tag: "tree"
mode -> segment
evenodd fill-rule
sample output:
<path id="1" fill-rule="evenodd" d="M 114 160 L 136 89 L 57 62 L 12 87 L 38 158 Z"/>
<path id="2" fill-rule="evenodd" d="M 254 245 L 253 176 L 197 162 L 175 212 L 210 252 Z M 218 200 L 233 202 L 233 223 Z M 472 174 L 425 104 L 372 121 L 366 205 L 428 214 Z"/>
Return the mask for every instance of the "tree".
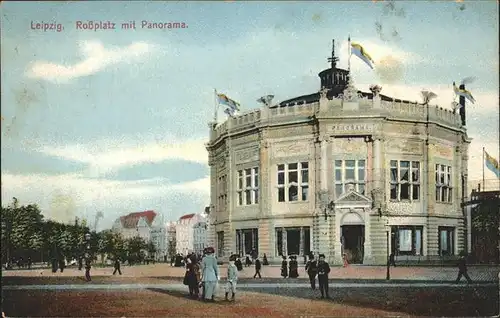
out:
<path id="1" fill-rule="evenodd" d="M 147 248 L 147 245 L 144 239 L 138 236 L 126 240 L 126 249 L 129 260 L 135 261 L 137 260 L 142 261 L 144 257 L 144 250 L 148 249 Z"/>
<path id="2" fill-rule="evenodd" d="M 151 241 L 150 240 L 147 244 L 146 248 L 148 253 L 148 257 L 153 259 L 157 251 L 155 244 Z"/>
<path id="3" fill-rule="evenodd" d="M 122 258 L 124 253 L 124 242 L 123 238 L 120 234 L 115 232 L 111 230 L 104 230 L 99 233 L 99 253 L 107 255 L 112 258 Z"/>
<path id="4" fill-rule="evenodd" d="M 2 208 L 2 217 L 1 221 L 2 237 L 2 261 L 10 260 L 12 256 L 29 256 L 35 251 L 39 250 L 42 246 L 42 234 L 43 216 L 37 205 L 20 206 L 17 198 L 13 198 L 11 205 Z"/>

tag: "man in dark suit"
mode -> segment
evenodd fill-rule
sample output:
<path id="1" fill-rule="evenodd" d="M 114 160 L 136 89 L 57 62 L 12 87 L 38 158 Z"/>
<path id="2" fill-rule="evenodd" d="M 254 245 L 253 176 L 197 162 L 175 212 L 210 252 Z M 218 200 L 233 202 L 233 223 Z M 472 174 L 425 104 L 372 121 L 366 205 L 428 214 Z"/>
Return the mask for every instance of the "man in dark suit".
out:
<path id="1" fill-rule="evenodd" d="M 325 257 L 324 253 L 319 255 L 319 260 L 317 266 L 318 279 L 320 292 L 321 292 L 321 299 L 328 298 L 330 298 L 329 293 L 328 276 L 330 272 L 330 268 L 329 264 L 325 261 Z"/>
<path id="2" fill-rule="evenodd" d="M 253 277 L 253 279 L 254 277 L 255 279 L 258 274 L 259 278 L 263 278 L 261 276 L 260 269 L 261 271 L 261 263 L 259 258 L 257 257 L 255 260 L 255 273 Z"/>
<path id="3" fill-rule="evenodd" d="M 458 263 L 458 274 L 457 278 L 455 282 L 458 283 L 460 280 L 463 275 L 467 280 L 468 283 L 472 283 L 472 281 L 467 272 L 467 258 L 465 253 L 461 253 L 461 256 Z"/>
<path id="4" fill-rule="evenodd" d="M 317 263 L 315 259 L 314 260 L 314 255 L 309 255 L 309 259 L 307 263 L 306 264 L 305 269 L 309 277 L 311 287 L 314 291 L 316 287 L 315 284 L 317 272 Z"/>

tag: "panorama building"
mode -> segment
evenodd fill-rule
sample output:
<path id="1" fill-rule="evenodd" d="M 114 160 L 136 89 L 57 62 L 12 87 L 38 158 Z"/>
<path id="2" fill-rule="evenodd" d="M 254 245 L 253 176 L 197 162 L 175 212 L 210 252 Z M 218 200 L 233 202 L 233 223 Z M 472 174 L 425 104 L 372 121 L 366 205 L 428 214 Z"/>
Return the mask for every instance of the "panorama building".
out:
<path id="1" fill-rule="evenodd" d="M 319 92 L 293 98 L 278 104 L 267 103 L 263 107 L 230 117 L 221 124 L 211 123 L 208 143 L 211 189 L 211 202 L 209 218 L 209 241 L 216 249 L 217 256 L 224 261 L 233 253 L 243 255 L 255 250 L 261 258 L 265 254 L 270 262 L 281 261 L 282 256 L 296 255 L 302 257 L 310 252 L 323 253 L 331 264 L 342 264 L 342 255 L 346 255 L 352 264 L 385 264 L 389 253 L 394 253 L 396 260 L 422 261 L 457 256 L 465 247 L 465 219 L 461 203 L 466 194 L 469 140 L 465 125 L 465 106 L 458 112 L 423 103 L 412 102 L 383 95 L 379 86 L 373 85 L 368 92 L 357 91 L 351 82 L 348 70 L 337 68 L 333 49 L 330 68 L 319 72 L 320 83 Z"/>

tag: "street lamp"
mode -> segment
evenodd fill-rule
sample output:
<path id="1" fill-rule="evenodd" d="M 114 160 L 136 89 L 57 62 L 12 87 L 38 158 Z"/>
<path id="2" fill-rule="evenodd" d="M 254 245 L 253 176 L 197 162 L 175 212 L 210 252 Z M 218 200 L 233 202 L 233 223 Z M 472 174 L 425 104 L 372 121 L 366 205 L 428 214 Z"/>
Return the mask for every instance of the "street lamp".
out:
<path id="1" fill-rule="evenodd" d="M 387 254 L 387 262 L 386 267 L 387 265 L 386 272 L 386 280 L 390 280 L 390 256 L 389 245 L 390 231 L 390 227 L 388 219 L 387 222 L 385 225 L 386 232 L 386 236 L 387 242 L 386 240 Z"/>
<path id="2" fill-rule="evenodd" d="M 90 243 L 91 235 L 90 233 L 86 233 L 84 236 L 84 238 L 86 242 L 86 246 L 85 259 L 86 257 L 85 264 L 85 276 L 87 281 L 90 281 L 91 279 L 90 275 L 91 263 L 91 255 L 90 250 L 91 248 Z"/>

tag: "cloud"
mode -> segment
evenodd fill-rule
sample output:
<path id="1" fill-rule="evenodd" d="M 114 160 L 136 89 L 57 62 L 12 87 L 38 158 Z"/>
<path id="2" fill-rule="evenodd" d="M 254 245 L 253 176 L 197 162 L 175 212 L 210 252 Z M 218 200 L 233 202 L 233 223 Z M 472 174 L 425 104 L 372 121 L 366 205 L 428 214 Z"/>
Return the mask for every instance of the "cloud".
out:
<path id="1" fill-rule="evenodd" d="M 65 65 L 42 61 L 35 61 L 30 65 L 26 75 L 32 78 L 38 78 L 53 82 L 62 83 L 66 83 L 73 79 L 86 76 L 97 73 L 114 64 L 125 62 L 129 62 L 136 58 L 142 57 L 153 50 L 153 46 L 145 42 L 136 42 L 121 48 L 117 47 L 107 48 L 99 41 L 84 41 L 79 43 L 80 50 L 85 59 L 73 65 Z"/>
<path id="2" fill-rule="evenodd" d="M 37 202 L 46 216 L 65 222 L 73 220 L 75 215 L 81 215 L 90 207 L 107 210 L 112 209 L 118 209 L 124 211 L 130 211 L 130 209 L 146 209 L 152 206 L 152 202 L 158 201 L 164 198 L 183 196 L 198 200 L 208 205 L 209 200 L 210 184 L 209 177 L 186 183 L 174 184 L 163 178 L 156 178 L 134 181 L 118 181 L 102 179 L 89 179 L 79 174 L 68 174 L 56 176 L 40 174 L 24 175 L 5 172 L 2 176 L 2 200 L 8 200 L 16 195 L 22 204 Z"/>
<path id="3" fill-rule="evenodd" d="M 139 140 L 115 140 L 105 139 L 98 141 L 85 144 L 73 144 L 56 147 L 52 146 L 44 146 L 37 150 L 47 155 L 87 164 L 90 166 L 86 173 L 94 177 L 124 168 L 145 163 L 156 163 L 168 160 L 182 160 L 204 164 L 208 164 L 208 153 L 205 147 L 206 138 L 181 141 L 173 141 L 175 139 L 169 138 L 171 141 L 154 141 L 146 142 Z"/>

